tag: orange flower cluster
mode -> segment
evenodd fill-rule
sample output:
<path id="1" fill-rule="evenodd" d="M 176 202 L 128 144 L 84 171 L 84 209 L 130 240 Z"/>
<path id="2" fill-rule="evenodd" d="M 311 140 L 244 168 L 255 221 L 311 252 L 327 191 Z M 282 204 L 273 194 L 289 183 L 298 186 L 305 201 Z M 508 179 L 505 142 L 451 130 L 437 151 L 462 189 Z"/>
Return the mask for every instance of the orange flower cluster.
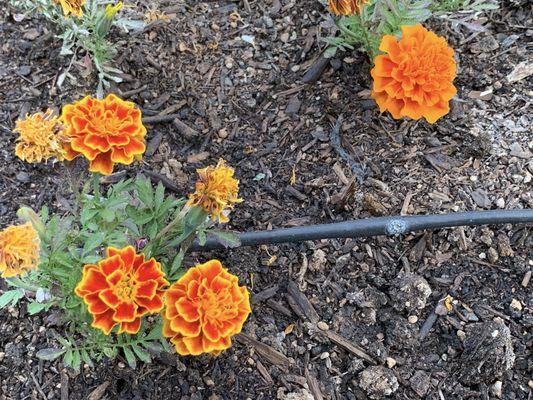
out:
<path id="1" fill-rule="evenodd" d="M 83 5 L 85 4 L 86 0 L 53 0 L 57 3 L 55 4 L 60 4 L 63 10 L 64 15 L 68 17 L 71 13 L 79 18 L 82 17 L 83 13 Z"/>
<path id="2" fill-rule="evenodd" d="M 71 160 L 81 154 L 90 161 L 89 171 L 99 172 L 105 175 L 111 174 L 115 163 L 130 165 L 136 159 L 140 159 L 146 148 L 145 141 L 146 129 L 142 123 L 141 111 L 135 108 L 135 104 L 121 99 L 111 93 L 103 100 L 96 99 L 88 96 L 77 102 L 63 107 L 61 118 L 67 128 L 66 133 L 70 140 L 66 146 L 66 159 Z"/>
<path id="3" fill-rule="evenodd" d="M 361 12 L 362 6 L 369 1 L 367 0 L 328 0 L 329 9 L 333 14 L 340 15 L 348 15 L 346 16 L 354 15 Z"/>
<path id="4" fill-rule="evenodd" d="M 199 177 L 196 183 L 195 192 L 189 195 L 188 205 L 202 207 L 214 220 L 218 219 L 220 223 L 229 221 L 229 219 L 224 213 L 225 209 L 232 208 L 234 203 L 243 202 L 238 197 L 238 189 L 239 181 L 233 177 L 234 173 L 234 169 L 225 165 L 225 161 L 221 158 L 215 167 L 211 166 L 197 170 Z"/>
<path id="5" fill-rule="evenodd" d="M 163 316 L 164 323 L 163 330 L 163 335 L 173 343 L 178 354 L 183 355 L 198 355 L 204 353 L 212 353 L 216 355 L 231 346 L 231 337 L 241 331 L 244 323 L 251 311 L 247 287 L 238 287 L 238 278 L 227 271 L 218 260 L 212 260 L 205 263 L 189 269 L 183 276 L 166 291 L 165 298 L 166 307 Z"/>
<path id="6" fill-rule="evenodd" d="M 97 265 L 89 264 L 84 266 L 82 279 L 76 287 L 75 292 L 78 296 L 82 297 L 93 317 L 92 327 L 101 329 L 107 336 L 115 325 L 119 325 L 118 333 L 126 332 L 134 334 L 139 331 L 141 323 L 141 317 L 146 314 L 160 312 L 163 307 L 163 287 L 168 284 L 161 269 L 161 265 L 153 259 L 145 260 L 144 254 L 137 254 L 131 245 L 121 249 L 111 247 L 107 248 L 107 258 L 99 261 Z"/>
<path id="7" fill-rule="evenodd" d="M 417 119 L 424 117 L 429 123 L 433 123 L 449 112 L 449 102 L 456 92 L 453 82 L 456 75 L 456 64 L 454 58 L 454 51 L 448 45 L 445 39 L 419 25 L 402 27 L 402 37 L 399 42 L 394 35 L 385 35 L 382 39 L 379 49 L 387 54 L 379 55 L 374 60 L 375 67 L 370 71 L 374 80 L 372 94 L 379 107 L 381 112 L 389 111 L 395 119 L 406 117 Z"/>
<path id="8" fill-rule="evenodd" d="M 14 131 L 20 135 L 15 148 L 15 154 L 22 160 L 31 163 L 42 162 L 51 158 L 55 158 L 60 161 L 64 159 L 64 153 L 63 146 L 66 139 L 64 136 L 64 128 L 57 116 L 53 116 L 52 110 L 48 109 L 45 113 L 39 112 L 31 115 L 27 114 L 25 120 L 17 119 Z"/>
<path id="9" fill-rule="evenodd" d="M 37 269 L 39 262 L 39 255 L 40 241 L 37 232 L 33 227 L 31 223 L 29 222 L 16 226 L 9 226 L 0 232 L 0 275 L 4 278 L 8 278 L 22 275 L 33 269 Z"/>

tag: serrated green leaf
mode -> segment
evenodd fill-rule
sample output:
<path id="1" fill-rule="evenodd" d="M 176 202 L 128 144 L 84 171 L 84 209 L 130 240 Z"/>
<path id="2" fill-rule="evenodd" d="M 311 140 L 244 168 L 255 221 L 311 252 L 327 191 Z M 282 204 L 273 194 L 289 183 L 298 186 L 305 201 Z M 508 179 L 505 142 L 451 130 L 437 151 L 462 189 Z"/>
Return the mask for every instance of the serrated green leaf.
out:
<path id="1" fill-rule="evenodd" d="M 103 352 L 108 358 L 113 359 L 117 356 L 117 349 L 114 347 L 104 347 L 102 350 Z"/>
<path id="2" fill-rule="evenodd" d="M 136 359 L 134 354 L 131 349 L 127 346 L 124 346 L 123 349 L 126 360 L 128 364 L 132 369 L 136 369 L 137 365 Z"/>
<path id="3" fill-rule="evenodd" d="M 93 232 L 87 239 L 84 245 L 83 250 L 83 255 L 87 254 L 92 251 L 98 247 L 102 244 L 106 234 L 105 232 Z"/>
<path id="4" fill-rule="evenodd" d="M 66 349 L 49 348 L 45 348 L 38 351 L 37 350 L 36 357 L 39 359 L 46 361 L 51 361 L 56 359 L 62 355 L 66 352 Z"/>
<path id="5" fill-rule="evenodd" d="M 42 303 L 32 302 L 28 304 L 27 309 L 29 315 L 34 315 L 40 312 L 49 306 L 48 305 L 47 303 Z"/>
<path id="6" fill-rule="evenodd" d="M 4 308 L 4 307 L 10 303 L 11 303 L 12 306 L 16 305 L 19 300 L 24 296 L 24 290 L 19 288 L 19 289 L 10 290 L 3 293 L 0 297 L 0 309 Z"/>
<path id="7" fill-rule="evenodd" d="M 149 353 L 145 350 L 140 347 L 136 344 L 132 344 L 131 347 L 136 356 L 142 361 L 146 363 L 150 363 L 151 361 L 151 357 Z"/>
<path id="8" fill-rule="evenodd" d="M 78 349 L 74 349 L 76 350 L 73 350 L 73 354 L 72 367 L 75 371 L 79 371 L 81 366 L 81 355 L 79 350 Z"/>
<path id="9" fill-rule="evenodd" d="M 63 362 L 65 366 L 70 367 L 72 366 L 73 358 L 73 352 L 71 349 L 67 349 L 63 358 Z"/>
<path id="10" fill-rule="evenodd" d="M 143 339 L 143 340 L 148 341 L 150 341 L 162 338 L 162 324 L 160 323 L 156 325 L 155 325 L 152 329 Z"/>
<path id="11" fill-rule="evenodd" d="M 165 189 L 161 182 L 159 182 L 156 188 L 155 195 L 155 208 L 157 209 L 163 204 L 164 200 L 164 195 Z"/>
<path id="12" fill-rule="evenodd" d="M 81 357 L 84 363 L 90 367 L 91 368 L 95 367 L 94 366 L 94 364 L 91 358 L 91 357 L 87 351 L 88 350 L 82 349 L 81 352 Z"/>

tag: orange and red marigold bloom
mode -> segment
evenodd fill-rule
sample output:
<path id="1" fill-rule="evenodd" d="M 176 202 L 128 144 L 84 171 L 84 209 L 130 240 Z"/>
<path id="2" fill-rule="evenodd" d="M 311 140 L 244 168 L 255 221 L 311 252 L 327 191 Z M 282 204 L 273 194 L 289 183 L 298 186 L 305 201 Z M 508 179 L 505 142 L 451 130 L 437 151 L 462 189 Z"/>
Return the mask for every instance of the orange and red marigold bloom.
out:
<path id="1" fill-rule="evenodd" d="M 449 102 L 456 93 L 453 81 L 456 75 L 456 64 L 454 58 L 454 51 L 448 45 L 445 39 L 428 30 L 420 25 L 402 27 L 402 37 L 399 42 L 394 35 L 385 35 L 382 39 L 379 50 L 385 53 L 376 57 L 374 61 L 375 67 L 370 71 L 374 81 L 372 95 L 379 107 L 381 112 L 389 111 L 395 119 L 406 117 L 417 119 L 424 117 L 429 123 L 433 123 L 449 112 Z"/>
<path id="2" fill-rule="evenodd" d="M 364 4 L 368 2 L 368 0 L 328 0 L 328 5 L 330 10 L 333 14 L 340 15 L 346 15 L 348 16 L 356 14 L 360 12 Z"/>
<path id="3" fill-rule="evenodd" d="M 67 17 L 71 14 L 81 18 L 83 14 L 83 7 L 86 1 L 87 0 L 54 0 L 56 3 L 61 5 L 65 17 Z"/>
<path id="4" fill-rule="evenodd" d="M 0 232 L 0 277 L 7 278 L 23 275 L 30 270 L 38 268 L 40 258 L 39 254 L 40 246 L 40 242 L 37 231 L 33 228 L 32 223 L 28 222 L 21 225 L 13 225 L 6 228 Z"/>
<path id="5" fill-rule="evenodd" d="M 163 287 L 168 285 L 160 264 L 153 259 L 145 260 L 144 254 L 137 254 L 131 245 L 121 249 L 111 247 L 107 248 L 107 257 L 96 264 L 85 265 L 82 278 L 74 292 L 83 299 L 93 317 L 92 327 L 102 330 L 107 336 L 115 325 L 119 325 L 118 333 L 126 332 L 133 334 L 138 333 L 141 323 L 141 317 L 147 314 L 160 312 L 163 307 Z"/>
<path id="6" fill-rule="evenodd" d="M 205 263 L 189 269 L 185 274 L 166 291 L 165 296 L 166 307 L 163 316 L 163 335 L 173 343 L 178 354 L 183 355 L 198 355 L 204 353 L 212 353 L 217 354 L 231 346 L 231 337 L 241 331 L 244 323 L 251 311 L 247 287 L 238 287 L 238 278 L 227 271 L 218 260 L 211 260 Z"/>
<path id="7" fill-rule="evenodd" d="M 234 169 L 226 165 L 224 160 L 220 159 L 215 167 L 211 166 L 197 170 L 199 177 L 196 183 L 195 192 L 189 195 L 188 205 L 201 207 L 210 215 L 213 220 L 217 219 L 221 222 L 226 222 L 230 220 L 223 212 L 233 207 L 234 203 L 242 202 L 242 199 L 238 198 L 239 181 L 233 177 L 234 173 Z"/>
<path id="8" fill-rule="evenodd" d="M 122 100 L 113 94 L 109 94 L 105 99 L 101 100 L 88 96 L 77 102 L 63 107 L 61 118 L 67 128 L 66 133 L 69 140 L 65 147 L 67 160 L 71 160 L 80 155 L 86 157 L 90 163 L 89 170 L 93 172 L 99 172 L 105 175 L 111 174 L 115 163 L 129 165 L 136 159 L 140 159 L 146 148 L 145 141 L 146 129 L 142 122 L 141 111 L 135 107 L 134 103 Z"/>

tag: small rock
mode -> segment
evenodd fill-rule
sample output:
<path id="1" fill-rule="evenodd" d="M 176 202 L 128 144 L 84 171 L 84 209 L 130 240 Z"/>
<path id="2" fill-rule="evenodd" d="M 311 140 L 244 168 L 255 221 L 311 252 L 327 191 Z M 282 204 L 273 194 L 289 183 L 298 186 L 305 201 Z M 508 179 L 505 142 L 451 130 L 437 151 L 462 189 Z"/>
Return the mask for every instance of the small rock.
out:
<path id="1" fill-rule="evenodd" d="M 514 255 L 514 251 L 512 250 L 508 236 L 502 233 L 497 236 L 497 242 L 499 253 L 502 257 L 513 257 Z"/>
<path id="2" fill-rule="evenodd" d="M 323 270 L 327 262 L 326 254 L 322 249 L 319 249 L 315 250 L 311 258 L 311 260 L 309 264 L 309 269 L 314 272 L 321 271 Z"/>
<path id="3" fill-rule="evenodd" d="M 294 96 L 290 98 L 287 104 L 285 111 L 288 114 L 295 114 L 299 111 L 301 106 L 301 102 L 297 95 L 294 95 Z"/>
<path id="4" fill-rule="evenodd" d="M 479 207 L 484 208 L 490 208 L 491 204 L 491 202 L 486 192 L 482 189 L 479 188 L 477 189 L 471 193 L 471 196 L 474 201 Z"/>
<path id="5" fill-rule="evenodd" d="M 500 381 L 496 381 L 490 388 L 491 393 L 495 396 L 499 398 L 503 397 L 502 396 L 502 382 Z"/>
<path id="6" fill-rule="evenodd" d="M 519 143 L 515 142 L 510 146 L 510 154 L 513 156 L 520 158 L 527 159 L 532 159 L 533 155 L 528 149 L 524 150 L 520 145 Z"/>
<path id="7" fill-rule="evenodd" d="M 418 317 L 415 315 L 410 315 L 408 318 L 409 323 L 414 324 L 418 321 Z"/>
<path id="8" fill-rule="evenodd" d="M 512 299 L 511 303 L 510 304 L 510 308 L 515 310 L 518 311 L 522 311 L 523 307 L 520 301 L 516 299 Z"/>
<path id="9" fill-rule="evenodd" d="M 390 368 L 394 368 L 392 367 L 396 366 L 397 362 L 394 358 L 390 357 L 387 357 L 386 360 L 387 366 Z"/>
<path id="10" fill-rule="evenodd" d="M 284 400 L 314 400 L 314 396 L 309 392 L 306 389 L 302 389 L 296 392 L 291 392 L 278 397 L 279 399 Z"/>
<path id="11" fill-rule="evenodd" d="M 470 49 L 472 53 L 485 53 L 493 51 L 498 49 L 499 48 L 499 44 L 496 39 L 492 36 L 489 35 L 484 37 L 480 40 L 474 43 L 470 46 Z"/>
<path id="12" fill-rule="evenodd" d="M 24 172 L 20 172 L 16 174 L 16 178 L 19 182 L 26 183 L 30 181 L 30 176 L 28 173 Z"/>
<path id="13" fill-rule="evenodd" d="M 496 201 L 496 206 L 501 209 L 505 208 L 505 200 L 502 198 L 498 198 Z"/>
<path id="14" fill-rule="evenodd" d="M 31 72 L 31 67 L 26 65 L 25 65 L 18 67 L 18 71 L 17 71 L 19 75 L 26 76 L 30 74 Z"/>
<path id="15" fill-rule="evenodd" d="M 0 352 L 0 362 L 4 359 L 5 355 L 5 353 L 4 352 Z"/>
<path id="16" fill-rule="evenodd" d="M 410 378 L 409 382 L 411 387 L 416 394 L 421 397 L 424 398 L 429 389 L 431 383 L 430 378 L 424 371 L 419 370 Z"/>
<path id="17" fill-rule="evenodd" d="M 464 331 L 462 330 L 458 330 L 457 333 L 458 338 L 462 341 L 464 341 L 466 337 L 466 335 Z"/>
<path id="18" fill-rule="evenodd" d="M 400 274 L 394 281 L 389 291 L 393 307 L 399 311 L 403 311 L 404 310 L 411 313 L 416 313 L 426 307 L 426 301 L 432 292 L 430 287 L 426 280 L 422 276 L 411 273 Z"/>
<path id="19" fill-rule="evenodd" d="M 498 261 L 499 257 L 498 253 L 493 247 L 489 248 L 487 252 L 488 254 L 488 258 L 491 263 L 495 263 Z"/>
<path id="20" fill-rule="evenodd" d="M 394 373 L 390 369 L 380 366 L 373 366 L 367 368 L 359 374 L 359 385 L 368 395 L 372 399 L 380 399 L 384 396 L 391 396 L 399 387 L 398 381 Z"/>
<path id="21" fill-rule="evenodd" d="M 329 328 L 328 324 L 323 321 L 319 321 L 317 324 L 317 326 L 320 330 L 325 331 L 329 330 Z"/>

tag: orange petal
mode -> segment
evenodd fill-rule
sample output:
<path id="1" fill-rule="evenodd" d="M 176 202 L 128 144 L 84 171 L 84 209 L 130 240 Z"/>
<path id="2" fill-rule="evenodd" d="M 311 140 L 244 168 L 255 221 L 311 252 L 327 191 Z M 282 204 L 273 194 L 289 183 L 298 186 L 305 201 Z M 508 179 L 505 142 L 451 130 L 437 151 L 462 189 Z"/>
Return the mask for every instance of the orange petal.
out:
<path id="1" fill-rule="evenodd" d="M 130 270 L 133 264 L 134 259 L 136 255 L 136 254 L 135 250 L 133 246 L 128 246 L 126 247 L 120 251 L 120 257 L 122 260 L 126 269 L 124 270 L 128 271 Z"/>
<path id="2" fill-rule="evenodd" d="M 112 289 L 107 289 L 100 292 L 99 293 L 99 298 L 106 304 L 110 307 L 112 308 L 116 308 L 121 301 L 119 297 L 116 295 Z"/>
<path id="3" fill-rule="evenodd" d="M 160 264 L 156 262 L 154 258 L 151 258 L 139 266 L 135 273 L 136 279 L 140 281 L 157 280 L 165 275 L 163 273 L 160 269 Z"/>
<path id="4" fill-rule="evenodd" d="M 89 134 L 84 137 L 84 144 L 92 149 L 98 150 L 100 152 L 106 152 L 110 150 L 111 146 L 108 141 L 106 137 L 103 137 L 97 134 Z"/>
<path id="5" fill-rule="evenodd" d="M 141 318 L 137 318 L 132 322 L 122 322 L 119 326 L 118 334 L 119 333 L 125 333 L 134 334 L 138 333 L 139 330 L 141 325 Z"/>
<path id="6" fill-rule="evenodd" d="M 146 308 L 146 312 L 148 312 L 153 313 L 158 312 L 163 309 L 164 305 L 162 298 L 162 296 L 155 295 L 152 299 L 144 298 L 136 298 L 136 303 L 141 306 L 145 308 Z"/>
<path id="7" fill-rule="evenodd" d="M 109 309 L 108 305 L 100 299 L 99 295 L 99 291 L 85 296 L 84 300 L 88 306 L 88 311 L 92 314 L 99 314 L 103 313 Z"/>
<path id="8" fill-rule="evenodd" d="M 100 329 L 107 335 L 109 334 L 116 323 L 113 319 L 113 310 L 109 310 L 106 312 L 101 314 L 97 314 L 93 316 L 93 321 L 91 325 L 92 327 Z"/>
<path id="9" fill-rule="evenodd" d="M 86 266 L 84 269 L 84 275 L 81 282 L 78 286 L 87 293 L 93 293 L 99 291 L 108 287 L 105 276 L 101 272 L 94 268 L 89 268 L 92 266 Z"/>
<path id="10" fill-rule="evenodd" d="M 217 275 L 223 271 L 223 267 L 219 260 L 210 260 L 203 264 L 196 266 L 201 273 L 203 277 L 207 279 L 207 282 L 209 286 L 213 280 Z"/>
<path id="11" fill-rule="evenodd" d="M 137 308 L 137 305 L 132 302 L 128 301 L 124 301 L 118 305 L 113 316 L 114 321 L 119 322 L 132 322 L 135 320 Z"/>
<path id="12" fill-rule="evenodd" d="M 112 274 L 114 271 L 121 270 L 122 268 L 122 263 L 120 257 L 116 256 L 107 256 L 109 257 L 100 261 L 99 261 L 98 265 L 104 275 L 108 276 Z"/>
<path id="13" fill-rule="evenodd" d="M 207 339 L 214 342 L 218 341 L 221 337 L 220 332 L 217 325 L 211 321 L 207 321 L 203 326 L 202 329 Z"/>
<path id="14" fill-rule="evenodd" d="M 153 280 L 149 280 L 141 283 L 137 286 L 136 295 L 136 297 L 140 298 L 151 299 L 156 295 L 156 293 L 158 286 L 157 282 Z"/>
<path id="15" fill-rule="evenodd" d="M 192 303 L 191 301 L 186 298 L 180 298 L 176 303 L 176 307 L 177 311 L 182 318 L 188 322 L 192 322 L 196 321 L 200 318 L 200 314 L 197 306 Z"/>
<path id="16" fill-rule="evenodd" d="M 183 356 L 190 355 L 191 355 L 191 353 L 188 349 L 184 342 L 184 338 L 180 336 L 171 339 L 171 342 L 175 345 L 175 349 L 178 354 Z"/>
<path id="17" fill-rule="evenodd" d="M 124 279 L 124 272 L 120 269 L 116 269 L 109 275 L 105 278 L 110 285 L 115 286 Z"/>
<path id="18" fill-rule="evenodd" d="M 126 155 L 131 156 L 142 154 L 143 154 L 146 148 L 145 143 L 132 137 L 131 137 L 129 143 L 123 147 Z"/>
<path id="19" fill-rule="evenodd" d="M 182 340 L 187 350 L 190 355 L 199 355 L 203 353 L 203 349 L 202 338 L 201 336 L 198 336 L 194 337 L 184 337 Z"/>
<path id="20" fill-rule="evenodd" d="M 105 153 L 101 153 L 97 154 L 95 158 L 90 162 L 89 170 L 92 172 L 98 172 L 104 175 L 110 175 L 113 171 L 113 162 L 111 161 L 110 152 Z M 90 159 L 85 152 L 83 153 L 86 157 Z"/>
<path id="21" fill-rule="evenodd" d="M 179 316 L 178 316 L 170 321 L 170 326 L 173 331 L 189 337 L 198 335 L 201 331 L 201 327 L 199 321 L 193 322 L 188 322 Z"/>

